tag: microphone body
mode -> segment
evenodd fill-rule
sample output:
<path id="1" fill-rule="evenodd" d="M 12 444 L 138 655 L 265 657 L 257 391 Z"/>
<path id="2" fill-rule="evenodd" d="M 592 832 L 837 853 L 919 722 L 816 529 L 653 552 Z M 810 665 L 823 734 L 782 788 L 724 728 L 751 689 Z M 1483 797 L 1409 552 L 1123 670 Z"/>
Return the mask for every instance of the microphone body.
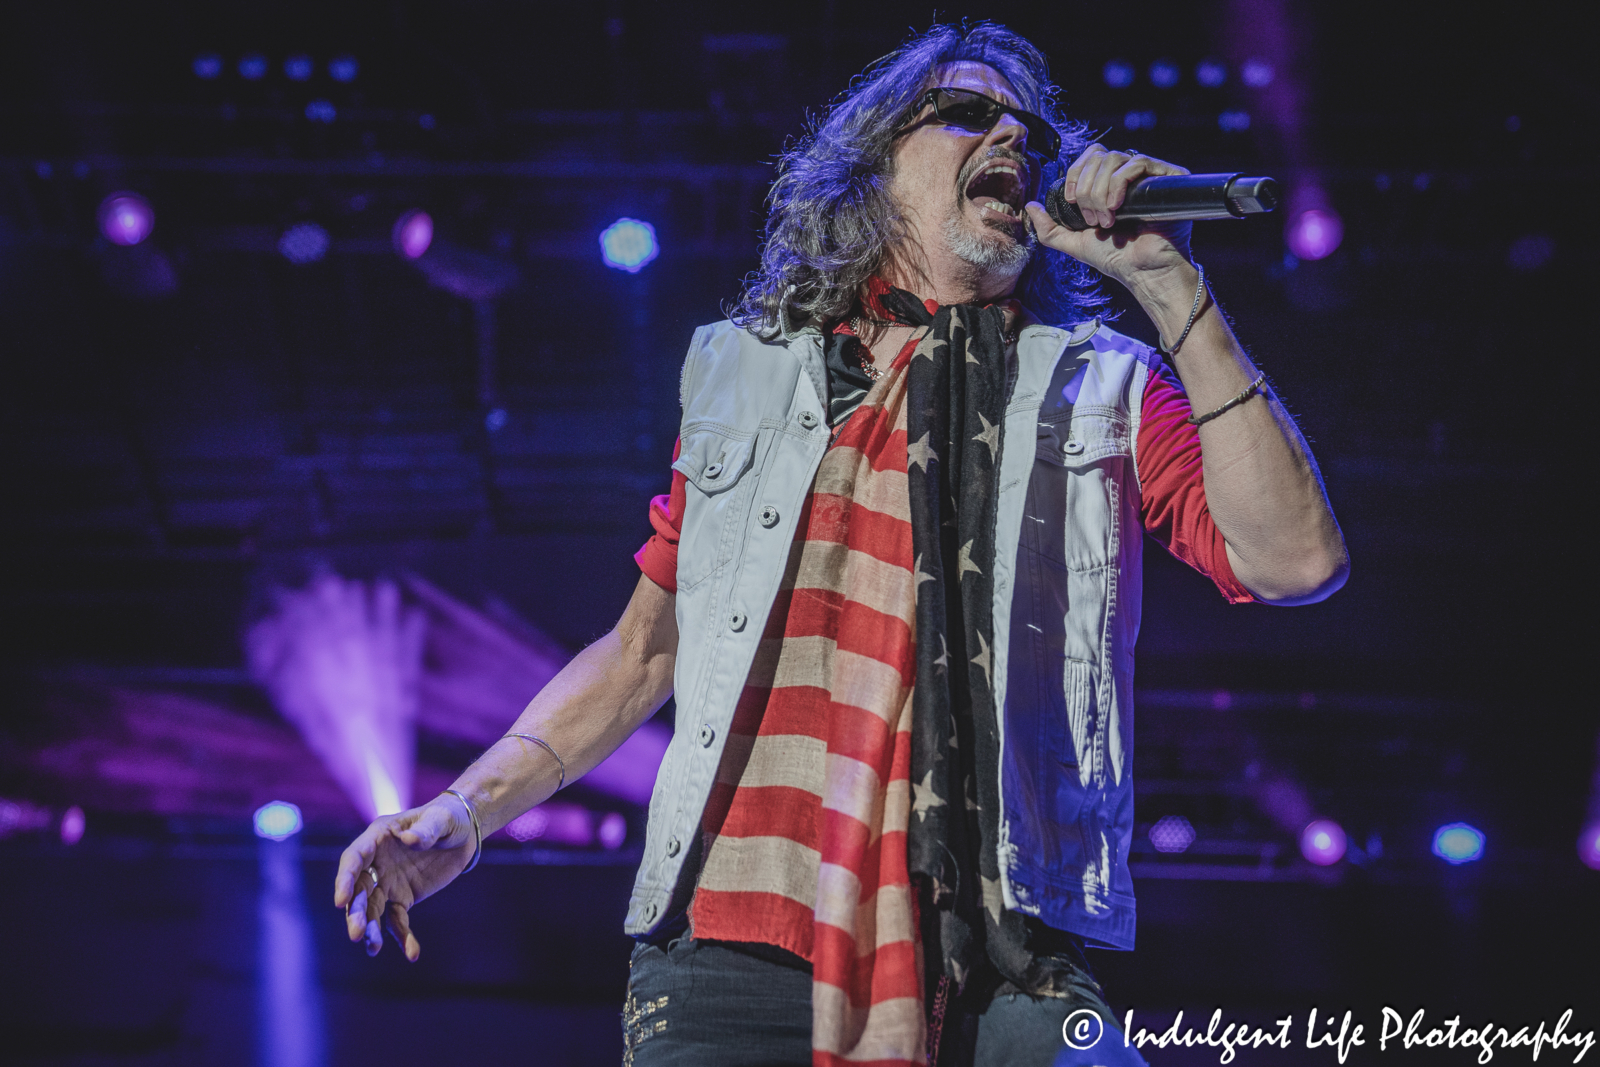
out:
<path id="1" fill-rule="evenodd" d="M 1115 212 L 1118 220 L 1166 221 L 1235 218 L 1274 210 L 1279 204 L 1278 183 L 1270 177 L 1245 177 L 1238 173 L 1162 175 L 1143 178 L 1129 188 L 1123 206 Z M 1047 211 L 1058 224 L 1077 231 L 1090 228 L 1076 206 L 1064 198 L 1065 178 L 1050 186 L 1043 201 Z"/>

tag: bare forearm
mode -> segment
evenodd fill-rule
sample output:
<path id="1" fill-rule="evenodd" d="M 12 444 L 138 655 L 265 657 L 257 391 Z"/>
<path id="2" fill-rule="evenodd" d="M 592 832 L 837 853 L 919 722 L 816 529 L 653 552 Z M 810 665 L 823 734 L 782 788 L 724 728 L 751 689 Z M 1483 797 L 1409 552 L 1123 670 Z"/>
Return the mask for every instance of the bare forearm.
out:
<path id="1" fill-rule="evenodd" d="M 664 703 L 671 692 L 676 648 L 673 596 L 643 578 L 628 609 L 616 628 L 578 654 L 532 700 L 506 732 L 530 733 L 543 739 L 561 754 L 569 784 L 603 761 Z M 562 776 L 557 763 L 544 749 L 523 739 L 507 737 L 493 745 L 451 786 L 473 799 L 485 836 L 554 793 Z"/>
<path id="2" fill-rule="evenodd" d="M 1309 448 L 1292 419 L 1275 398 L 1260 395 L 1199 426 L 1208 507 L 1227 544 L 1228 557 L 1238 579 L 1261 598 L 1277 603 L 1300 603 L 1322 599 L 1341 586 L 1348 570 L 1348 557 Z M 1199 317 L 1172 361 L 1196 413 L 1210 412 L 1245 390 L 1260 373 L 1238 343 L 1222 314 L 1207 294 Z M 1198 275 L 1187 263 L 1162 281 L 1135 293 L 1168 343 L 1177 340 L 1192 308 Z"/>

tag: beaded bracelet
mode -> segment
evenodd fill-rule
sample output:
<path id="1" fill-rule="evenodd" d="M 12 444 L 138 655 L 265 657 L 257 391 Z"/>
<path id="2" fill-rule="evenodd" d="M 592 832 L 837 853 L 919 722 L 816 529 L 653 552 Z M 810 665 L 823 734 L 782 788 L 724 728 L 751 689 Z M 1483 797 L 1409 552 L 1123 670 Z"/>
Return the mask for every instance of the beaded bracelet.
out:
<path id="1" fill-rule="evenodd" d="M 1184 328 L 1178 339 L 1170 349 L 1163 346 L 1158 336 L 1158 350 L 1162 355 L 1170 357 L 1177 353 L 1189 334 L 1197 318 L 1201 308 L 1206 290 L 1204 267 L 1196 261 L 1195 265 L 1198 273 L 1197 288 L 1191 310 Z"/>
<path id="2" fill-rule="evenodd" d="M 1262 390 L 1265 383 L 1265 376 L 1264 371 L 1242 391 L 1238 394 L 1210 412 L 1198 416 L 1192 415 L 1185 420 L 1188 424 L 1197 426 L 1216 418 L 1231 409 L 1243 403 Z"/>

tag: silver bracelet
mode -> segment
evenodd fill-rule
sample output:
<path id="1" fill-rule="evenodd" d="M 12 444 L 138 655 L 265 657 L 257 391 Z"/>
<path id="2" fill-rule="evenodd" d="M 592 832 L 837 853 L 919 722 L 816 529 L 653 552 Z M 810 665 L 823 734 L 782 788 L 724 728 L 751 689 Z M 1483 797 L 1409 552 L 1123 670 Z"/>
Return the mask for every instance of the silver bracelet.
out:
<path id="1" fill-rule="evenodd" d="M 516 737 L 531 741 L 547 750 L 557 761 L 560 772 L 560 777 L 556 791 L 557 793 L 564 785 L 565 773 L 564 762 L 560 756 L 550 744 L 537 736 L 526 733 L 513 732 L 507 734 L 502 738 Z"/>
<path id="2" fill-rule="evenodd" d="M 482 852 L 482 837 L 480 820 L 474 806 L 465 794 L 453 788 L 447 788 L 442 795 L 448 794 L 457 798 L 465 808 L 470 818 L 474 834 L 475 850 L 472 859 L 462 873 L 469 873 L 475 868 L 481 858 Z"/>
<path id="3" fill-rule="evenodd" d="M 1185 326 L 1176 343 L 1169 349 L 1162 345 L 1158 336 L 1158 351 L 1165 356 L 1174 356 L 1179 350 L 1189 334 L 1197 318 L 1201 308 L 1206 290 L 1205 271 L 1202 265 L 1196 262 L 1198 277 L 1197 288 L 1192 307 Z"/>
<path id="4" fill-rule="evenodd" d="M 1185 420 L 1188 424 L 1197 426 L 1212 420 L 1231 409 L 1243 403 L 1257 393 L 1262 391 L 1266 381 L 1264 371 L 1242 391 L 1215 409 L 1203 415 L 1192 415 Z"/>

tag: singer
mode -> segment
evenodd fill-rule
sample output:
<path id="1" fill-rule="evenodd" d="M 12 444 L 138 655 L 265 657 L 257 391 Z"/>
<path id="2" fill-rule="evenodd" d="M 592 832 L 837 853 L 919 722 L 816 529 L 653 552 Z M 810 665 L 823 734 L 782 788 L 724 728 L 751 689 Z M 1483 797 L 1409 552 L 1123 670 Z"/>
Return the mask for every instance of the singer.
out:
<path id="1" fill-rule="evenodd" d="M 1292 605 L 1325 599 L 1346 580 L 1348 556 L 1306 442 L 1231 332 L 1192 253 L 1190 223 L 1118 224 L 1117 211 L 1131 182 L 1184 170 L 1144 155 L 1085 143 L 1084 127 L 1058 116 L 1043 54 L 1000 25 L 935 26 L 872 66 L 779 163 L 760 262 L 727 320 L 698 330 L 683 368 L 681 429 L 668 491 L 649 508 L 655 534 L 636 556 L 643 576 L 616 629 L 579 654 L 444 796 L 372 824 L 342 856 L 334 890 L 352 938 L 376 952 L 386 927 L 412 960 L 421 952 L 408 909 L 476 864 L 484 836 L 586 772 L 674 694 L 677 729 L 655 787 L 644 854 L 625 922 L 635 941 L 623 1022 L 626 1064 L 1135 1064 L 1082 950 L 1134 947 L 1135 903 L 1127 866 L 1132 828 L 1132 672 L 1145 534 L 1208 576 L 1229 602 Z M 1099 276 L 1128 288 L 1161 336 L 1159 352 L 1097 321 Z M 1091 228 L 1077 233 L 1053 223 L 1037 199 L 1059 175 Z"/>

